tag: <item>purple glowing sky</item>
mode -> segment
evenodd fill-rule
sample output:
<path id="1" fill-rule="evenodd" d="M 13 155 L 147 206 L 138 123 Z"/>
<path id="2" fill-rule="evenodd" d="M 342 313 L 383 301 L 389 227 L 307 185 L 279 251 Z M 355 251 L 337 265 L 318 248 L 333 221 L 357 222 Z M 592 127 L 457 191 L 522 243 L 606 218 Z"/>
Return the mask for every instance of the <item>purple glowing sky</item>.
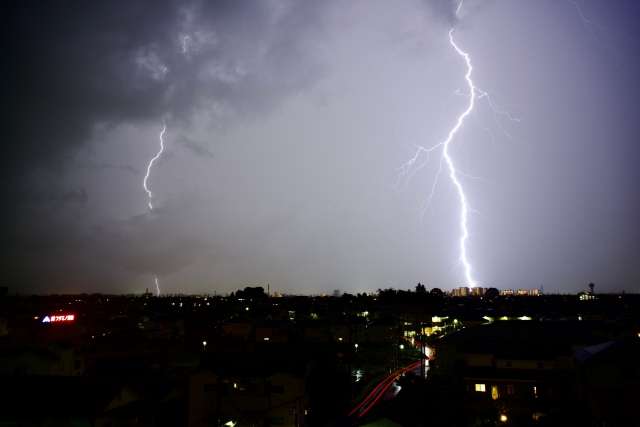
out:
<path id="1" fill-rule="evenodd" d="M 111 2 L 100 4 L 15 4 L 3 14 L 3 112 L 2 116 L 3 284 L 13 292 L 137 292 L 155 288 L 156 276 L 163 292 L 228 292 L 247 286 L 270 286 L 272 291 L 291 293 L 372 292 L 382 287 L 413 288 L 417 282 L 444 289 L 466 285 L 463 268 L 454 269 L 459 254 L 459 197 L 444 174 L 431 194 L 439 163 L 437 154 L 396 188 L 403 165 L 415 155 L 417 146 L 432 147 L 445 140 L 469 102 L 465 63 L 448 41 L 451 27 L 456 44 L 471 56 L 473 82 L 519 122 L 497 116 L 482 98 L 451 141 L 450 153 L 475 213 L 469 215 L 469 259 L 479 286 L 509 289 L 544 287 L 546 292 L 578 292 L 594 281 L 597 291 L 640 291 L 640 173 L 636 162 L 640 153 L 640 60 L 639 5 L 632 1 L 467 0 L 455 19 L 456 1 L 400 1 L 305 2 L 272 0 L 261 2 Z M 153 210 L 142 183 L 150 160 L 157 154 L 165 117 L 164 150 L 154 163 L 146 183 L 153 196 Z M 432 193 L 431 203 L 423 215 L 424 202 Z"/>

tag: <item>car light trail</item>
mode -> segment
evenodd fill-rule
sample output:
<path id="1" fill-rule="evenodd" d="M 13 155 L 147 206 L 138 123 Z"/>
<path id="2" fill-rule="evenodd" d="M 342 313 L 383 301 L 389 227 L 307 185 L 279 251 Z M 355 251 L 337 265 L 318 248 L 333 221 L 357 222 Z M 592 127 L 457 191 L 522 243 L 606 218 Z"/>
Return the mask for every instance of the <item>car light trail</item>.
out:
<path id="1" fill-rule="evenodd" d="M 355 413 L 366 403 L 368 399 L 376 393 L 379 389 L 385 385 L 387 380 L 393 376 L 396 378 L 402 373 L 403 368 L 401 368 L 389 376 L 384 379 L 379 385 L 370 392 L 368 396 L 363 399 L 361 403 L 348 414 L 348 416 L 352 416 Z"/>
<path id="2" fill-rule="evenodd" d="M 420 367 L 421 361 L 418 361 L 404 367 L 387 377 L 364 399 L 365 400 L 348 415 L 351 416 L 361 409 L 361 410 L 357 417 L 361 417 L 369 411 L 374 406 L 375 406 L 385 393 L 394 383 L 400 376 L 404 374 Z M 368 405 L 364 406 L 367 401 L 371 401 Z M 373 398 L 373 401 L 369 400 Z"/>

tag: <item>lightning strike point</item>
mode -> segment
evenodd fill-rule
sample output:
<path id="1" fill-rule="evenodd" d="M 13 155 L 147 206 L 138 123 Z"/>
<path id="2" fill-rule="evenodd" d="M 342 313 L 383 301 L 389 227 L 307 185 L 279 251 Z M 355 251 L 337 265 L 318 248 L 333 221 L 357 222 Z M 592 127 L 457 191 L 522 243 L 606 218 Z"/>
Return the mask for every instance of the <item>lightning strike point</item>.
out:
<path id="1" fill-rule="evenodd" d="M 159 279 L 155 278 L 155 281 L 157 289 L 157 296 L 159 296 L 160 292 L 158 280 Z"/>

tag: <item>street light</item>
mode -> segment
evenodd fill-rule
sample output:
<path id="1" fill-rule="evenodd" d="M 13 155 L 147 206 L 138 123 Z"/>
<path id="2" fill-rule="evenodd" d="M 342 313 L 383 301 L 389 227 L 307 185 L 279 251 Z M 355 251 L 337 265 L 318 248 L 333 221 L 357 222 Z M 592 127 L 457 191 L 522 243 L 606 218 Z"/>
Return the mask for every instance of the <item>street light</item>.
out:
<path id="1" fill-rule="evenodd" d="M 357 354 L 358 345 L 356 342 L 355 347 L 356 352 Z"/>
<path id="2" fill-rule="evenodd" d="M 404 345 L 402 343 L 400 346 L 401 351 L 402 350 L 404 349 Z"/>
<path id="3" fill-rule="evenodd" d="M 207 343 L 206 341 L 203 341 L 203 350 L 206 351 L 206 347 Z"/>
<path id="4" fill-rule="evenodd" d="M 500 415 L 500 421 L 505 422 L 507 421 L 507 416 L 505 414 L 501 414 L 503 415 Z"/>

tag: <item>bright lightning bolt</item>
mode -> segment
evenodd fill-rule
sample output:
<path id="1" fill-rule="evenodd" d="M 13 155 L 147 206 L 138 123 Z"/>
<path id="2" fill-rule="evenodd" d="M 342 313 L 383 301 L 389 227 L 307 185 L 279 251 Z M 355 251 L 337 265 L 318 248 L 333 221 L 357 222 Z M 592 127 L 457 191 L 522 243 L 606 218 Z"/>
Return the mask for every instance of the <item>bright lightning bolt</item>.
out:
<path id="1" fill-rule="evenodd" d="M 493 113 L 493 117 L 499 128 L 510 140 L 515 141 L 500 123 L 498 116 L 502 116 L 511 121 L 520 122 L 519 118 L 513 117 L 504 108 L 499 106 L 488 94 L 475 86 L 471 78 L 473 69 L 469 54 L 461 50 L 453 39 L 454 27 L 448 33 L 450 46 L 464 59 L 467 66 L 465 77 L 469 90 L 469 94 L 464 94 L 459 88 L 453 94 L 469 98 L 469 102 L 467 107 L 458 118 L 456 124 L 450 131 L 446 140 L 438 142 L 433 146 L 428 148 L 416 146 L 417 150 L 414 156 L 400 168 L 400 174 L 394 188 L 398 189 L 403 180 L 402 191 L 406 190 L 408 183 L 416 172 L 427 164 L 432 153 L 441 152 L 438 171 L 432 184 L 430 193 L 420 208 L 422 216 L 431 205 L 441 172 L 446 168 L 450 179 L 451 185 L 457 192 L 460 204 L 459 225 L 460 229 L 459 248 L 460 255 L 455 266 L 462 266 L 467 284 L 474 288 L 477 284 L 473 277 L 473 270 L 468 258 L 468 248 L 471 244 L 468 226 L 468 219 L 470 212 L 478 213 L 472 208 L 461 181 L 461 177 L 476 179 L 478 178 L 462 172 L 455 164 L 449 153 L 452 140 L 456 134 L 461 134 L 465 120 L 474 111 L 475 101 L 485 98 Z M 489 129 L 478 122 L 479 126 L 493 137 Z M 461 0 L 456 11 L 456 17 L 462 6 Z M 436 65 L 442 65 L 447 59 Z M 426 155 L 426 160 L 422 157 Z"/>
<path id="2" fill-rule="evenodd" d="M 459 261 L 464 266 L 466 279 L 469 285 L 473 288 L 476 284 L 472 277 L 472 270 L 467 257 L 467 246 L 469 239 L 469 234 L 467 226 L 467 221 L 469 206 L 469 202 L 461 184 L 456 175 L 456 169 L 451 158 L 448 153 L 448 148 L 453 137 L 461 127 L 465 118 L 468 116 L 473 109 L 475 98 L 475 88 L 471 79 L 472 68 L 469 55 L 461 50 L 455 43 L 453 39 L 453 28 L 449 33 L 449 39 L 451 44 L 460 55 L 464 58 L 468 68 L 465 78 L 469 84 L 470 94 L 470 101 L 468 107 L 458 119 L 456 126 L 451 131 L 447 139 L 443 144 L 443 157 L 446 161 L 450 174 L 451 179 L 458 191 L 461 205 L 460 220 L 461 235 L 460 240 L 460 256 Z M 461 3 L 456 14 L 460 9 Z"/>
<path id="3" fill-rule="evenodd" d="M 155 281 L 157 290 L 157 294 L 159 297 L 160 291 L 158 281 L 157 277 L 156 276 Z"/>
<path id="4" fill-rule="evenodd" d="M 147 180 L 148 180 L 153 162 L 159 158 L 164 149 L 163 140 L 163 136 L 166 130 L 166 123 L 163 115 L 163 129 L 159 135 L 160 143 L 160 150 L 156 156 L 152 158 L 148 166 L 146 175 L 144 176 L 143 186 L 149 197 L 149 205 L 150 209 L 154 209 L 151 202 L 152 200 L 152 195 L 151 191 L 147 188 Z"/>

